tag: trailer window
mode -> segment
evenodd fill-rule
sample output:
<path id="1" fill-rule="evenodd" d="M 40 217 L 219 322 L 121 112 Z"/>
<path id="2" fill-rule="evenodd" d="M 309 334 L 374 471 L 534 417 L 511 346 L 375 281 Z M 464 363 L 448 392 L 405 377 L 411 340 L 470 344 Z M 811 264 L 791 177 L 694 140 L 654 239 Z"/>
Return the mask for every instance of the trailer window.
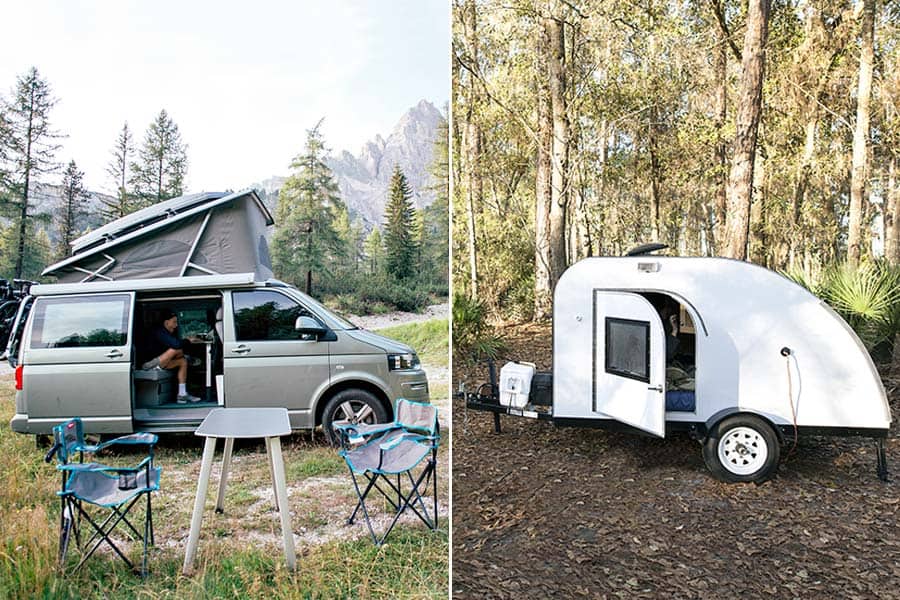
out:
<path id="1" fill-rule="evenodd" d="M 35 313 L 31 339 L 31 349 L 74 347 L 123 346 L 127 340 L 130 299 L 128 295 L 57 298 L 39 298 L 35 304 Z"/>
<path id="2" fill-rule="evenodd" d="M 649 372 L 650 322 L 606 317 L 605 322 L 605 372 L 628 378 L 649 382 Z"/>

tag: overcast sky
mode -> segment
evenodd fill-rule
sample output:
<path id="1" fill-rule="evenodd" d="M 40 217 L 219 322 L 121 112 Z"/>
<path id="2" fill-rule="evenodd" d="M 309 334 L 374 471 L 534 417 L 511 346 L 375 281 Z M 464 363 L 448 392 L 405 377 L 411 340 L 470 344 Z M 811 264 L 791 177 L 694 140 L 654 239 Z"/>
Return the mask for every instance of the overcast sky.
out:
<path id="1" fill-rule="evenodd" d="M 356 154 L 364 142 L 380 133 L 385 137 L 404 112 L 423 98 L 442 108 L 449 98 L 449 2 L 445 0 L 319 0 L 180 2 L 166 0 L 142 1 L 31 0 L 3 4 L 4 30 L 0 42 L 0 94 L 9 97 L 18 77 L 34 65 L 48 82 L 59 101 L 51 114 L 51 123 L 67 136 L 57 157 L 61 163 L 75 158 L 91 190 L 113 191 L 105 171 L 117 135 L 127 120 L 139 146 L 149 122 L 165 107 L 180 129 L 190 160 L 186 190 L 192 192 L 241 188 L 273 175 L 287 175 L 291 159 L 302 149 L 306 131 L 324 116 L 323 134 L 332 151 L 348 150 Z"/>

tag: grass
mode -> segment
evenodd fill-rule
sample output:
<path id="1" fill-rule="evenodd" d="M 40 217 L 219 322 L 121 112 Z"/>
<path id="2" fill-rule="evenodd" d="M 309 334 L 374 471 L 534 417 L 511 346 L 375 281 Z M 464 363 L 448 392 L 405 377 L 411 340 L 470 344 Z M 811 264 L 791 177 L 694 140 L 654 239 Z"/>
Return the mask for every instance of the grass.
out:
<path id="1" fill-rule="evenodd" d="M 155 458 L 163 468 L 162 488 L 153 501 L 157 546 L 150 551 L 150 577 L 144 582 L 109 553 L 93 556 L 79 572 L 62 577 L 56 568 L 59 504 L 54 493 L 60 484 L 55 469 L 42 461 L 44 451 L 35 448 L 33 437 L 12 433 L 7 424 L 12 415 L 14 392 L 11 377 L 0 381 L 0 576 L 0 598 L 136 598 L 140 599 L 261 598 L 445 598 L 448 593 L 449 550 L 446 512 L 439 531 L 433 534 L 419 524 L 398 525 L 384 547 L 375 547 L 362 529 L 345 528 L 343 520 L 356 502 L 343 462 L 321 442 L 310 441 L 309 434 L 297 434 L 283 441 L 294 534 L 301 537 L 297 544 L 298 570 L 290 573 L 284 565 L 276 514 L 266 493 L 271 491 L 264 449 L 259 444 L 236 445 L 224 515 L 212 515 L 218 471 L 214 469 L 203 522 L 195 576 L 183 577 L 181 571 L 202 446 L 194 436 L 163 436 Z M 447 496 L 448 452 L 444 443 L 439 454 L 439 501 L 446 507 Z M 132 559 L 139 554 L 135 544 Z M 128 460 L 127 454 L 114 458 Z"/>
<path id="2" fill-rule="evenodd" d="M 427 321 L 391 327 L 378 330 L 377 333 L 404 343 L 416 350 L 422 362 L 434 366 L 447 368 L 449 361 L 448 347 L 449 342 L 448 319 L 436 319 Z"/>

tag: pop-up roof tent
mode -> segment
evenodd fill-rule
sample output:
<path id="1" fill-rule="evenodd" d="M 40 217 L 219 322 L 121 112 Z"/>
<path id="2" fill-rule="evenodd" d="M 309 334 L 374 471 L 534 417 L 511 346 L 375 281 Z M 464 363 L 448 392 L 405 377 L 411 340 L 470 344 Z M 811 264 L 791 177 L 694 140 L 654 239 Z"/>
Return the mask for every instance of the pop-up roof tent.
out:
<path id="1" fill-rule="evenodd" d="M 274 223 L 272 216 L 253 189 L 234 193 L 202 193 L 183 196 L 158 203 L 112 222 L 79 238 L 72 243 L 73 256 L 47 267 L 41 275 L 57 277 L 60 283 L 121 280 L 253 272 L 259 282 L 273 277 L 265 234 L 266 227 Z"/>

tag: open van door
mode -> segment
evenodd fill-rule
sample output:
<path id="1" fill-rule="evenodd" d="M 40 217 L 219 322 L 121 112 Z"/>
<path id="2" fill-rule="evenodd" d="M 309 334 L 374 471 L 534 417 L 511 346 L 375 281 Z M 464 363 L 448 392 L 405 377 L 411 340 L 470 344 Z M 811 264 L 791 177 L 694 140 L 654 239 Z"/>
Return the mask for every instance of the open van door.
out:
<path id="1" fill-rule="evenodd" d="M 31 429 L 44 429 L 64 419 L 77 416 L 83 418 L 86 431 L 94 433 L 128 433 L 132 431 L 132 342 L 131 325 L 134 306 L 134 292 L 122 293 L 55 296 L 37 296 L 31 310 L 31 317 L 21 340 L 23 373 L 22 393 Z"/>
<path id="2" fill-rule="evenodd" d="M 594 290 L 594 309 L 593 411 L 660 437 L 665 437 L 665 334 L 659 314 L 649 301 L 637 294 Z"/>

